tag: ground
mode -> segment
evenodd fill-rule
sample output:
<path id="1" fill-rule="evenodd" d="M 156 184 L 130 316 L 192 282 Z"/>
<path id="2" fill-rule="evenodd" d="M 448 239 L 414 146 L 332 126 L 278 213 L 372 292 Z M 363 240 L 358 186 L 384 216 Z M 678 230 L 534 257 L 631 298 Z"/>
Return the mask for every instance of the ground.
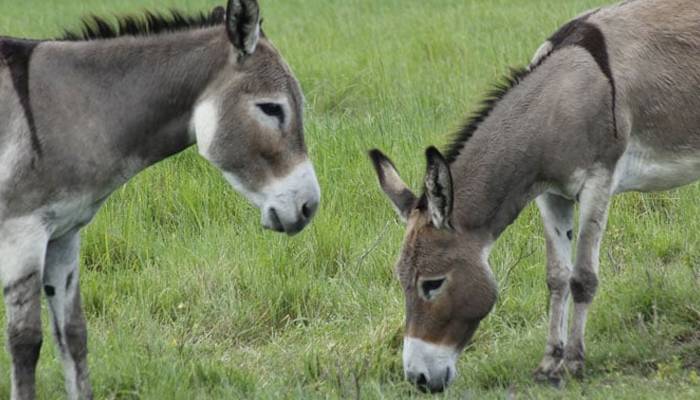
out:
<path id="1" fill-rule="evenodd" d="M 377 146 L 391 156 L 412 186 L 417 189 L 424 170 L 423 149 L 430 144 L 443 146 L 491 85 L 512 66 L 525 65 L 540 43 L 569 18 L 600 4 L 601 0 L 381 0 L 263 0 L 262 5 L 266 33 L 280 49 L 300 80 L 307 98 L 307 140 L 323 191 L 322 207 L 311 227 L 293 239 L 261 230 L 258 212 L 228 188 L 221 176 L 191 149 L 141 174 L 113 196 L 83 236 L 81 284 L 89 327 L 89 362 L 97 399 L 319 398 L 387 398 L 425 397 L 403 382 L 400 356 L 403 312 L 402 293 L 392 271 L 404 230 L 378 187 L 365 151 Z M 674 191 L 650 195 L 628 194 L 615 199 L 601 255 L 601 286 L 592 310 L 587 334 L 589 375 L 581 382 L 569 381 L 561 391 L 533 383 L 531 375 L 544 350 L 547 317 L 543 235 L 537 211 L 530 205 L 496 245 L 490 260 L 500 287 L 500 299 L 459 362 L 460 374 L 452 388 L 437 398 L 569 398 L 618 399 L 699 398 L 700 389 L 700 187 L 695 185 Z M 134 12 L 145 8 L 207 10 L 224 0 L 22 1 L 0 0 L 0 34 L 30 37 L 53 37 L 66 28 L 76 28 L 80 15 Z M 48 315 L 44 312 L 46 338 L 38 373 L 39 398 L 56 399 L 63 389 L 61 367 L 48 333 Z M 0 398 L 9 398 L 8 353 L 0 351 Z"/>

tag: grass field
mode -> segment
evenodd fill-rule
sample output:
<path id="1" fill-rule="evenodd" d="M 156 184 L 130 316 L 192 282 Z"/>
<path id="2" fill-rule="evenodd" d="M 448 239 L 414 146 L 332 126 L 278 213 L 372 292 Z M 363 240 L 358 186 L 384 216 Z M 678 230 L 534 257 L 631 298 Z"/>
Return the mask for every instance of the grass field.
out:
<path id="1" fill-rule="evenodd" d="M 144 172 L 115 194 L 83 234 L 82 289 L 89 327 L 89 363 L 97 399 L 333 398 L 388 398 L 423 397 L 402 380 L 401 351 L 403 297 L 392 270 L 404 231 L 377 185 L 365 150 L 378 146 L 388 153 L 415 189 L 424 171 L 423 149 L 430 144 L 443 145 L 491 84 L 512 66 L 525 64 L 541 42 L 567 19 L 603 2 L 599 0 L 262 0 L 266 31 L 294 69 L 307 97 L 307 140 L 323 191 L 322 207 L 313 224 L 293 239 L 261 230 L 258 211 L 247 205 L 193 149 Z M 537 211 L 531 205 L 499 241 L 490 260 L 500 285 L 500 300 L 459 362 L 460 374 L 452 388 L 437 398 L 544 398 L 643 399 L 700 398 L 700 186 L 651 195 L 626 194 L 615 199 L 601 256 L 601 288 L 592 309 L 587 335 L 589 376 L 582 382 L 569 381 L 562 391 L 534 384 L 530 377 L 544 349 L 547 317 L 543 235 Z M 53 37 L 64 28 L 76 28 L 79 17 L 87 13 L 106 14 L 176 7 L 191 11 L 209 9 L 223 0 L 24 1 L 0 0 L 0 33 L 14 36 Z M 44 311 L 45 339 L 38 375 L 39 398 L 52 399 L 63 397 L 62 371 L 49 335 L 48 314 Z M 9 398 L 9 357 L 0 351 L 0 398 Z"/>

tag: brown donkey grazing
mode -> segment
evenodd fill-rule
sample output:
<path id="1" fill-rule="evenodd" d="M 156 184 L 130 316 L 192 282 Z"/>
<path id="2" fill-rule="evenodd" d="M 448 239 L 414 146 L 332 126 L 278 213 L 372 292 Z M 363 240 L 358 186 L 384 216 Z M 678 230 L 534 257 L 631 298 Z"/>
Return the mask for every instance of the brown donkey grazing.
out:
<path id="1" fill-rule="evenodd" d="M 370 152 L 381 186 L 408 225 L 397 269 L 406 299 L 406 328 L 403 353 L 405 376 L 424 390 L 441 391 L 454 379 L 456 358 L 494 304 L 497 290 L 487 261 L 492 244 L 528 203 L 535 198 L 544 222 L 547 251 L 547 283 L 550 292 L 549 333 L 543 359 L 535 371 L 535 379 L 560 384 L 563 372 L 581 377 L 584 365 L 584 331 L 589 307 L 598 287 L 599 252 L 611 196 L 626 191 L 660 191 L 691 183 L 700 177 L 700 2 L 693 0 L 635 0 L 591 11 L 567 23 L 539 48 L 529 68 L 514 73 L 507 86 L 500 88 L 461 132 L 444 157 L 434 148 L 428 148 L 425 192 L 419 199 L 406 187 L 391 162 L 377 150 Z M 580 203 L 576 261 L 571 261 L 575 201 Z M 573 317 L 567 339 L 567 315 L 569 292 L 573 298 Z"/>
<path id="2" fill-rule="evenodd" d="M 201 155 L 222 171 L 227 180 L 261 210 L 264 227 L 294 235 L 310 222 L 320 201 L 319 186 L 304 143 L 301 90 L 290 69 L 260 29 L 259 7 L 256 0 L 229 0 L 227 9 L 217 7 L 211 14 L 189 17 L 179 14 L 121 18 L 117 28 L 98 18 L 87 20 L 81 34 L 68 34 L 60 40 L 35 41 L 0 37 L 0 271 L 7 317 L 8 349 L 12 358 L 12 399 L 35 398 L 35 372 L 42 342 L 40 297 L 42 288 L 47 297 L 55 337 L 63 363 L 68 398 L 92 398 L 87 363 L 87 329 L 79 297 L 79 230 L 89 222 L 108 196 L 139 171 L 196 143 Z"/>

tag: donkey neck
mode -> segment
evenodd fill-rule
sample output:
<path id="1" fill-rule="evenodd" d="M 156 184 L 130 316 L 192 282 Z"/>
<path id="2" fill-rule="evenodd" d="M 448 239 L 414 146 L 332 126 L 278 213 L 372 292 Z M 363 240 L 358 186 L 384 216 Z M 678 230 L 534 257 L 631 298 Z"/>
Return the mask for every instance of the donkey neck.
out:
<path id="1" fill-rule="evenodd" d="M 78 111 L 69 112 L 87 131 L 83 135 L 110 136 L 108 141 L 118 155 L 125 159 L 137 159 L 144 167 L 183 150 L 194 143 L 189 131 L 189 123 L 194 105 L 210 83 L 227 64 L 232 50 L 226 39 L 224 27 L 215 27 L 141 37 L 122 37 L 113 39 L 78 42 L 46 42 L 38 54 L 37 68 L 46 68 L 53 73 L 43 75 L 47 80 L 33 83 L 49 85 L 49 95 L 54 95 L 54 102 L 62 95 L 68 95 Z M 52 78 L 58 82 L 47 83 Z M 39 80 L 42 74 L 35 74 Z"/>
<path id="2" fill-rule="evenodd" d="M 578 171 L 584 171 L 599 163 L 611 166 L 622 151 L 621 143 L 614 139 L 614 120 L 611 111 L 610 83 L 586 51 L 574 47 L 560 50 L 549 57 L 547 61 L 525 76 L 503 96 L 465 144 L 451 166 L 454 185 L 454 223 L 466 230 L 481 230 L 496 238 L 512 223 L 526 205 L 537 196 L 550 188 L 567 197 L 575 198 L 580 188 L 575 178 Z"/>
<path id="3" fill-rule="evenodd" d="M 451 164 L 454 186 L 454 200 L 453 223 L 465 231 L 477 231 L 494 240 L 514 221 L 525 206 L 546 188 L 541 184 L 542 170 L 543 139 L 550 137 L 557 128 L 543 122 L 537 114 L 548 101 L 541 94 L 547 85 L 551 85 L 545 73 L 537 70 L 524 77 L 522 81 L 511 88 L 493 108 L 461 150 Z"/>
<path id="4" fill-rule="evenodd" d="M 538 158 L 534 158 L 521 148 L 507 146 L 506 135 L 514 139 L 519 136 L 512 132 L 502 132 L 496 133 L 479 132 L 470 140 L 471 144 L 464 148 L 452 165 L 455 198 L 453 216 L 455 225 L 466 231 L 479 231 L 494 240 L 514 221 L 525 206 L 545 189 L 538 184 Z M 528 143 L 522 143 L 526 148 Z"/>

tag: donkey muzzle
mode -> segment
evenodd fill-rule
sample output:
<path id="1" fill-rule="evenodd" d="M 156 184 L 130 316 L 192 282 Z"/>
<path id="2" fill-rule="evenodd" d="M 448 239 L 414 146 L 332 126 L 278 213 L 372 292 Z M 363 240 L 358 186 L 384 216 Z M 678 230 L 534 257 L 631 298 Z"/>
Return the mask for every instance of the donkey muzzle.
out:
<path id="1" fill-rule="evenodd" d="M 452 347 L 430 343 L 420 339 L 406 336 L 404 339 L 403 358 L 405 378 L 413 384 L 421 391 L 433 393 L 442 392 L 454 379 L 456 375 L 456 362 L 459 352 Z"/>
<path id="2" fill-rule="evenodd" d="M 301 231 L 313 218 L 320 204 L 320 189 L 312 164 L 307 160 L 296 166 L 288 175 L 269 184 L 262 191 L 265 199 L 262 205 L 262 223 L 265 228 L 293 235 Z"/>
<path id="3" fill-rule="evenodd" d="M 282 219 L 278 211 L 275 207 L 269 207 L 263 211 L 262 223 L 265 228 L 278 232 L 283 232 L 292 235 L 298 233 L 310 222 L 319 206 L 318 200 L 309 200 L 303 204 L 299 210 L 295 213 L 297 216 L 290 220 Z"/>

